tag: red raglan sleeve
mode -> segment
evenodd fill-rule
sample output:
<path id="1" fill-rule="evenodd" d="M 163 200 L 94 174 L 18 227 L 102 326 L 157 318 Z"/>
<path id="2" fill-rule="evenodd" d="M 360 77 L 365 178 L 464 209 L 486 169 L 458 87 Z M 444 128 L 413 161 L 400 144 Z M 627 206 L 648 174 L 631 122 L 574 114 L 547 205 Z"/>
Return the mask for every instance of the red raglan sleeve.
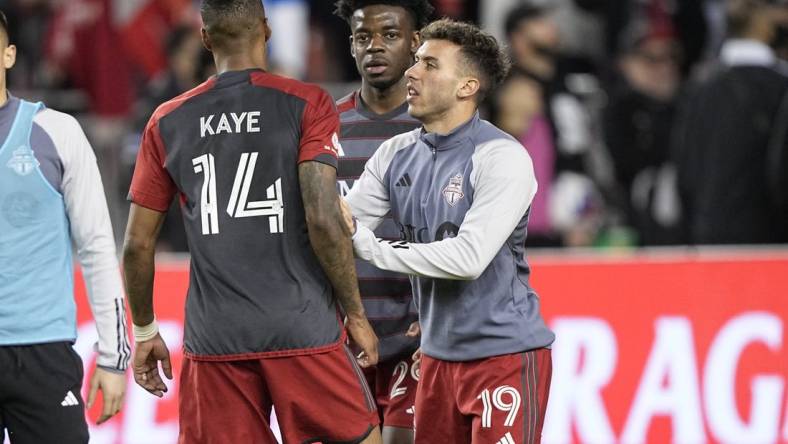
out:
<path id="1" fill-rule="evenodd" d="M 158 119 L 155 114 L 147 124 L 143 134 L 129 193 L 129 200 L 143 207 L 161 212 L 167 211 L 177 188 L 165 167 L 166 154 L 159 130 Z"/>
<path id="2" fill-rule="evenodd" d="M 315 161 L 337 167 L 339 153 L 341 149 L 338 137 L 340 123 L 339 116 L 333 100 L 324 90 L 318 88 L 314 100 L 308 100 L 302 118 L 302 132 L 299 150 L 298 162 Z"/>

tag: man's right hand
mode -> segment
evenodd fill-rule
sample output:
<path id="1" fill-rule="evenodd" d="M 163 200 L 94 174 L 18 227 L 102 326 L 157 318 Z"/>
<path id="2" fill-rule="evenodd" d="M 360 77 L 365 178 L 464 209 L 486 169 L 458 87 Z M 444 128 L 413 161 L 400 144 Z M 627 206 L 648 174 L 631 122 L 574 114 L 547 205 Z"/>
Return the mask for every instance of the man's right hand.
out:
<path id="1" fill-rule="evenodd" d="M 144 389 L 156 396 L 163 397 L 163 394 L 168 391 L 167 387 L 164 383 L 159 372 L 159 362 L 161 362 L 162 370 L 167 379 L 173 379 L 169 352 L 166 345 L 161 336 L 158 334 L 148 341 L 138 342 L 135 345 L 133 361 L 133 371 L 135 382 Z"/>
<path id="2" fill-rule="evenodd" d="M 367 319 L 364 315 L 348 315 L 345 325 L 352 341 L 362 350 L 357 357 L 358 364 L 363 368 L 371 367 L 377 364 L 379 356 L 378 353 L 378 339 Z"/>
<path id="3" fill-rule="evenodd" d="M 413 354 L 412 357 L 413 362 L 412 367 L 414 373 L 419 374 L 420 374 L 420 368 L 422 357 L 422 351 L 420 346 Z"/>
<path id="4" fill-rule="evenodd" d="M 351 208 L 347 203 L 344 198 L 340 197 L 339 201 L 343 219 L 345 227 L 347 231 L 351 236 L 355 234 L 356 228 Z"/>

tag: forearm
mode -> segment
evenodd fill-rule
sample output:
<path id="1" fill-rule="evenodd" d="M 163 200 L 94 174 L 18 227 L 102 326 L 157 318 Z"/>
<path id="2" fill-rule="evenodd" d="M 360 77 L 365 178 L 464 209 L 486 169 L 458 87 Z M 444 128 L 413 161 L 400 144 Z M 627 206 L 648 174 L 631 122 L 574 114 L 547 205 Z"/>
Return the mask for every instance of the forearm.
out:
<path id="1" fill-rule="evenodd" d="M 380 269 L 429 278 L 453 280 L 474 280 L 481 274 L 491 258 L 500 247 L 492 243 L 481 245 L 477 242 L 469 242 L 466 236 L 436 242 L 421 244 L 398 241 L 391 242 L 377 239 L 372 231 L 360 224 L 357 233 L 352 239 L 356 255 Z"/>
<path id="2" fill-rule="evenodd" d="M 351 241 L 349 239 L 349 234 L 343 229 L 342 224 L 326 224 L 320 227 L 311 227 L 309 233 L 310 240 L 319 261 L 334 289 L 335 296 L 340 303 L 345 313 L 350 316 L 363 315 L 364 311 L 357 285 L 357 279 Z"/>
<path id="3" fill-rule="evenodd" d="M 487 269 L 493 259 L 501 250 L 518 225 L 525 222 L 524 217 L 536 191 L 536 185 L 530 160 L 522 147 L 518 145 L 503 145 L 496 151 L 492 151 L 479 161 L 471 182 L 475 189 L 470 209 L 464 215 L 456 236 L 428 243 L 410 243 L 403 241 L 388 242 L 376 239 L 373 232 L 361 224 L 352 238 L 356 255 L 382 269 L 430 278 L 459 280 L 475 280 Z"/>
<path id="4" fill-rule="evenodd" d="M 126 368 L 130 353 L 125 322 L 125 307 L 123 299 L 123 290 L 113 233 L 100 175 L 89 145 L 81 134 L 74 136 L 70 150 L 64 150 L 64 173 L 63 196 L 70 224 L 71 235 L 82 270 L 89 303 L 95 322 L 98 335 L 97 349 L 98 353 L 97 364 L 102 367 L 116 371 L 122 371 Z"/>
<path id="5" fill-rule="evenodd" d="M 333 286 L 335 295 L 347 315 L 351 317 L 363 316 L 364 312 L 359 293 L 349 229 L 344 224 L 341 215 L 339 197 L 335 188 L 336 176 L 334 168 L 317 162 L 308 161 L 299 164 L 299 177 L 310 243 L 326 275 Z"/>
<path id="6" fill-rule="evenodd" d="M 132 317 L 133 323 L 140 326 L 149 324 L 154 321 L 153 298 L 153 287 L 155 268 L 154 249 L 127 244 L 124 246 L 123 263 L 125 286 Z"/>

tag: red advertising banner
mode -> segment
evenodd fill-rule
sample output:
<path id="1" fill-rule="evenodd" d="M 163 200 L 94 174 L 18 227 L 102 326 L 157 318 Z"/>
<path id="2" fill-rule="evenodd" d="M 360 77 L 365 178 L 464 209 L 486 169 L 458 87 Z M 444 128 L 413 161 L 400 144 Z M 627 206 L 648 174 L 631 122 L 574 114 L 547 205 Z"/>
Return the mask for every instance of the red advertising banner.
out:
<path id="1" fill-rule="evenodd" d="M 553 350 L 554 374 L 543 437 L 544 443 L 693 443 L 712 442 L 746 444 L 788 442 L 788 357 L 786 323 L 788 316 L 788 252 L 728 252 L 702 253 L 671 252 L 622 256 L 539 256 L 531 259 L 533 270 L 532 284 L 542 298 L 544 316 L 557 335 Z M 116 418 L 99 427 L 91 425 L 92 443 L 175 443 L 177 436 L 177 380 L 168 382 L 171 391 L 161 400 L 135 386 L 130 376 L 125 408 Z M 159 263 L 156 276 L 155 305 L 162 333 L 172 353 L 176 372 L 180 370 L 183 309 L 188 277 L 188 262 Z M 93 367 L 96 334 L 80 280 L 78 286 L 79 339 L 76 346 L 88 369 Z M 88 414 L 92 422 L 100 415 L 96 405 Z"/>

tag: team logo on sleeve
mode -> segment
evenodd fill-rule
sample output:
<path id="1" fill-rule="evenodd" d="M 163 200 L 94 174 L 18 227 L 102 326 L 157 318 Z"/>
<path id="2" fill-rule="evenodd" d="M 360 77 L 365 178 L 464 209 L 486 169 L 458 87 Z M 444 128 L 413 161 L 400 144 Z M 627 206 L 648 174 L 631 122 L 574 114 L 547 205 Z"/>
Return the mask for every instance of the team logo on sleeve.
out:
<path id="1" fill-rule="evenodd" d="M 463 177 L 461 174 L 457 174 L 457 175 L 449 179 L 449 184 L 444 188 L 442 192 L 445 199 L 448 204 L 453 207 L 465 196 L 462 190 L 463 181 Z"/>
<path id="2" fill-rule="evenodd" d="M 7 162 L 7 166 L 13 170 L 17 174 L 21 176 L 26 176 L 35 170 L 41 163 L 36 159 L 33 150 L 26 146 L 22 146 L 13 151 L 11 159 Z"/>
<path id="3" fill-rule="evenodd" d="M 334 152 L 338 157 L 344 156 L 345 154 L 339 141 L 338 135 L 335 131 L 332 136 L 331 145 L 324 145 L 324 149 L 328 151 Z"/>

